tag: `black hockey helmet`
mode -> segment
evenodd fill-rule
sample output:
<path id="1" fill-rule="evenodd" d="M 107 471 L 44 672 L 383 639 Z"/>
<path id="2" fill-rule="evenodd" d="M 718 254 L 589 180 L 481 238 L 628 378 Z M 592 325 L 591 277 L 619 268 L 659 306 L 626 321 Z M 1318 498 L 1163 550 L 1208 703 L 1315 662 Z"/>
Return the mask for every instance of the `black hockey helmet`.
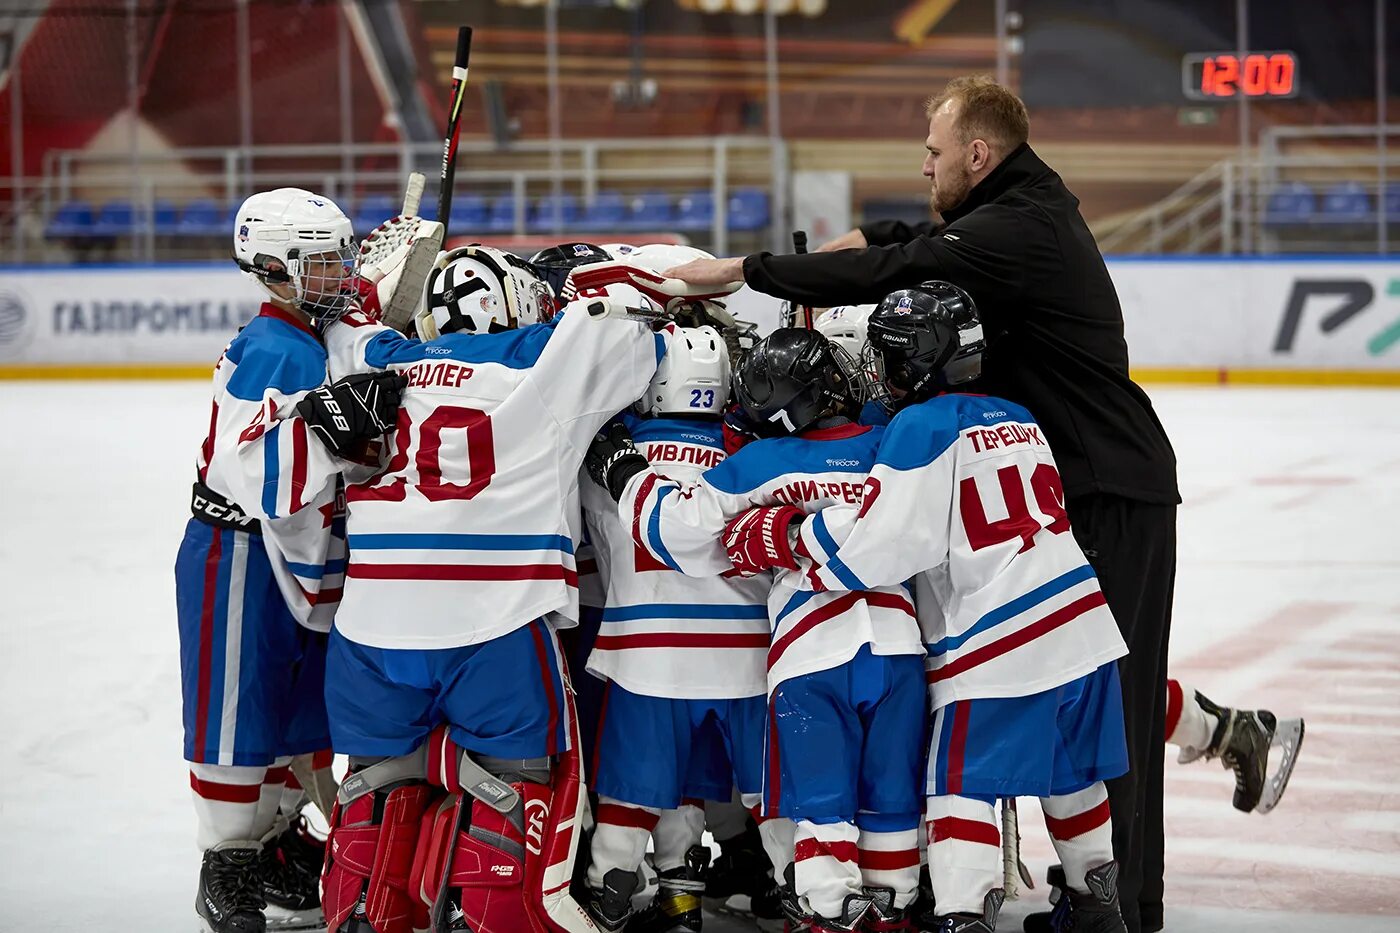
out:
<path id="1" fill-rule="evenodd" d="M 982 327 L 973 300 L 963 289 L 944 281 L 927 281 L 918 286 L 893 292 L 883 299 L 868 318 L 869 367 L 879 379 L 882 402 L 891 409 L 926 400 L 939 392 L 971 381 L 980 375 L 985 344 Z M 896 399 L 890 389 L 897 390 L 902 394 Z"/>
<path id="2" fill-rule="evenodd" d="M 612 256 L 597 245 L 580 242 L 570 242 L 561 244 L 541 250 L 533 255 L 529 260 L 537 269 L 540 276 L 549 284 L 556 298 L 562 302 L 564 285 L 570 271 L 580 266 L 612 260 Z"/>
<path id="3" fill-rule="evenodd" d="M 825 415 L 838 414 L 854 417 L 864 397 L 858 375 L 842 363 L 828 339 L 817 332 L 800 328 L 779 328 L 755 345 L 745 356 L 734 379 L 735 396 L 744 415 L 760 434 L 767 436 L 795 435 L 807 429 Z"/>

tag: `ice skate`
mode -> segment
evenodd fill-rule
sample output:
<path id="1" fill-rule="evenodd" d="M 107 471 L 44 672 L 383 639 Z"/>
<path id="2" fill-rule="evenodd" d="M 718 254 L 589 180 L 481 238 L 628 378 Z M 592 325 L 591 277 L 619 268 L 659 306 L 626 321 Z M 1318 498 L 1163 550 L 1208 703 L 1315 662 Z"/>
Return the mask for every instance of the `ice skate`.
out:
<path id="1" fill-rule="evenodd" d="M 631 903 L 632 896 L 638 884 L 638 873 L 614 868 L 605 874 L 602 889 L 590 889 L 584 907 L 596 927 L 606 933 L 618 933 L 626 927 L 633 913 Z"/>
<path id="2" fill-rule="evenodd" d="M 279 835 L 265 843 L 260 858 L 259 869 L 263 885 L 263 895 L 267 905 L 265 913 L 267 931 L 307 931 L 324 929 L 325 924 L 321 908 L 319 883 L 324 854 L 324 842 L 311 835 L 303 818 L 299 815 Z"/>
<path id="3" fill-rule="evenodd" d="M 683 867 L 660 872 L 657 892 L 650 904 L 636 915 L 627 928 L 630 933 L 700 933 L 703 924 L 702 897 L 706 889 L 705 872 L 709 859 L 709 850 L 702 846 L 693 846 L 686 852 L 686 863 Z"/>
<path id="4" fill-rule="evenodd" d="M 1126 927 L 1121 915 L 1117 891 L 1119 867 L 1117 862 L 1108 862 L 1086 873 L 1085 881 L 1090 893 L 1083 894 L 1067 889 L 1063 890 L 1048 917 L 1048 929 L 1053 933 L 1126 933 Z M 1025 928 L 1030 931 L 1030 917 Z"/>
<path id="5" fill-rule="evenodd" d="M 935 918 L 930 933 L 994 933 L 998 915 L 1005 897 L 1003 890 L 998 888 L 988 892 L 984 899 L 983 911 L 980 915 L 966 914 L 941 915 Z"/>
<path id="6" fill-rule="evenodd" d="M 250 842 L 229 842 L 205 852 L 200 877 L 195 909 L 203 922 L 202 933 L 265 933 L 267 928 L 263 910 L 266 905 L 263 895 L 258 843 Z"/>
<path id="7" fill-rule="evenodd" d="M 853 931 L 867 929 L 864 925 L 870 915 L 871 898 L 864 894 L 850 894 L 845 899 L 840 917 L 831 918 L 815 915 L 809 915 L 807 928 L 814 933 L 849 933 Z"/>
<path id="8" fill-rule="evenodd" d="M 912 933 L 918 929 L 910 907 L 898 908 L 894 906 L 894 892 L 891 888 L 865 886 L 862 891 L 872 900 L 862 929 L 870 933 L 893 933 L 893 931 L 906 931 Z"/>
<path id="9" fill-rule="evenodd" d="M 1224 766 L 1234 771 L 1237 782 L 1232 804 L 1240 811 L 1267 813 L 1277 805 L 1289 781 L 1304 734 L 1304 723 L 1302 719 L 1280 720 L 1269 710 L 1237 710 L 1216 705 L 1197 690 L 1195 697 L 1201 709 L 1217 718 L 1217 725 L 1208 746 L 1202 749 L 1182 747 L 1178 760 L 1182 763 L 1219 758 Z M 1270 750 L 1279 748 L 1277 767 L 1270 773 Z"/>
<path id="10" fill-rule="evenodd" d="M 763 849 L 756 826 L 750 825 L 744 833 L 732 839 L 720 842 L 721 853 L 705 873 L 704 908 L 710 911 L 751 918 L 767 933 L 783 930 L 784 915 L 781 907 L 778 886 L 773 877 L 771 863 Z"/>

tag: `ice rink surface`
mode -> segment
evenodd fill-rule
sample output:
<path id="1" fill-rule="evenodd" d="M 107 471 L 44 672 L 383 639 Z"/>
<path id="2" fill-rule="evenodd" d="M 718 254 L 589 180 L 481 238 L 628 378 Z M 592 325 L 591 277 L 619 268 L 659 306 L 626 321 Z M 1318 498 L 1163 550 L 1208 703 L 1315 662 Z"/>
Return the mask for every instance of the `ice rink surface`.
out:
<path id="1" fill-rule="evenodd" d="M 1400 929 L 1400 509 L 1400 391 L 1150 387 L 1178 452 L 1184 496 L 1172 655 L 1174 675 L 1218 701 L 1308 716 L 1306 741 L 1292 784 L 1278 810 L 1266 817 L 1236 813 L 1230 806 L 1233 779 L 1215 763 L 1167 767 L 1167 929 L 1176 933 Z M 172 564 L 185 521 L 194 454 L 208 424 L 208 388 L 199 383 L 11 383 L 0 384 L 0 421 L 8 425 L 0 501 L 0 725 L 5 744 L 0 789 L 0 931 L 192 931 L 197 857 L 181 733 Z M 1026 857 L 1039 880 L 1051 856 L 1034 804 L 1022 806 Z M 1012 931 L 1044 887 L 1005 911 L 1001 928 Z"/>

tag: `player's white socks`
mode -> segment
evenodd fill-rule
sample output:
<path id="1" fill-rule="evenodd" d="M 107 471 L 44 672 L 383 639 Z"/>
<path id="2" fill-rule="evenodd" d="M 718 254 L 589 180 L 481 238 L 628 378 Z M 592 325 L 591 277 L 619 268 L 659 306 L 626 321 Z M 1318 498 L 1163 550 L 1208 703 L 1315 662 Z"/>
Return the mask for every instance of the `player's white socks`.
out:
<path id="1" fill-rule="evenodd" d="M 705 814 L 702 802 L 686 800 L 678 809 L 661 811 L 652 834 L 654 850 L 654 860 L 656 871 L 663 872 L 684 867 L 686 853 L 693 846 L 701 844 L 705 826 Z"/>
<path id="2" fill-rule="evenodd" d="M 920 862 L 918 825 L 920 818 L 916 812 L 903 819 L 872 815 L 857 814 L 859 862 L 864 885 L 890 888 L 894 893 L 893 907 L 904 908 L 917 896 Z M 910 824 L 907 828 L 895 829 L 890 827 L 906 822 Z"/>
<path id="3" fill-rule="evenodd" d="M 793 820 L 783 817 L 766 817 L 761 814 L 761 794 L 744 794 L 741 799 L 743 805 L 749 810 L 757 825 L 762 846 L 773 867 L 775 879 L 780 883 L 784 883 L 787 870 L 793 861 L 796 827 Z"/>
<path id="4" fill-rule="evenodd" d="M 1040 798 L 1053 846 L 1063 866 L 1068 886 L 1079 893 L 1088 893 L 1085 877 L 1086 872 L 1113 860 L 1111 819 L 1106 788 L 1102 781 L 1074 794 Z"/>
<path id="5" fill-rule="evenodd" d="M 811 912 L 826 918 L 840 918 L 847 895 L 861 893 L 863 883 L 859 862 L 859 831 L 854 824 L 845 822 L 817 823 L 798 819 L 796 823 L 794 850 L 794 885 L 797 894 Z"/>
<path id="6" fill-rule="evenodd" d="M 605 796 L 600 796 L 595 829 L 591 846 L 591 859 L 587 874 L 587 883 L 592 888 L 601 889 L 607 872 L 619 868 L 633 872 L 641 865 L 649 838 L 657 825 L 661 811 L 655 808 L 637 806 Z"/>
<path id="7" fill-rule="evenodd" d="M 264 779 L 268 769 L 260 766 L 233 766 L 190 763 L 190 782 L 197 819 L 196 843 L 201 851 L 211 849 L 223 842 L 261 838 L 259 813 Z"/>
<path id="8" fill-rule="evenodd" d="M 256 834 L 253 838 L 263 839 L 273 832 L 277 822 L 278 812 L 284 796 L 286 782 L 290 774 L 291 756 L 277 758 L 265 771 L 258 802 L 257 811 Z"/>
<path id="9" fill-rule="evenodd" d="M 987 893 L 1002 885 L 1002 852 L 994 802 L 955 795 L 929 796 L 926 803 L 926 829 L 928 840 L 928 865 L 935 900 L 939 914 L 963 913 L 981 915 Z"/>
<path id="10" fill-rule="evenodd" d="M 1185 763 L 1196 760 L 1209 745 L 1219 722 L 1217 717 L 1205 711 L 1197 702 L 1195 689 L 1169 678 L 1167 685 L 1166 735 L 1168 743 L 1178 746 L 1180 750 L 1179 761 Z"/>

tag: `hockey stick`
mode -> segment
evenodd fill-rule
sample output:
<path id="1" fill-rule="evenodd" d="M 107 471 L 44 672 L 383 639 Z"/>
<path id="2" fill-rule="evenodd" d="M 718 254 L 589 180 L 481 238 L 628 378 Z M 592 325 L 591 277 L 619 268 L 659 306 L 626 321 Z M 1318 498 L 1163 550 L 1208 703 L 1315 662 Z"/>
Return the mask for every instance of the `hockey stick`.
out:
<path id="1" fill-rule="evenodd" d="M 458 31 L 456 51 L 452 73 L 452 84 L 449 104 L 448 123 L 444 141 L 438 198 L 438 220 L 446 231 L 450 222 L 451 204 L 462 107 L 467 82 L 472 33 L 472 27 L 462 25 Z"/>
<path id="2" fill-rule="evenodd" d="M 783 326 L 801 328 L 810 330 L 814 328 L 814 311 L 812 307 L 791 302 L 786 302 L 780 317 Z M 794 253 L 799 255 L 808 253 L 808 236 L 804 230 L 797 230 L 792 233 Z"/>

